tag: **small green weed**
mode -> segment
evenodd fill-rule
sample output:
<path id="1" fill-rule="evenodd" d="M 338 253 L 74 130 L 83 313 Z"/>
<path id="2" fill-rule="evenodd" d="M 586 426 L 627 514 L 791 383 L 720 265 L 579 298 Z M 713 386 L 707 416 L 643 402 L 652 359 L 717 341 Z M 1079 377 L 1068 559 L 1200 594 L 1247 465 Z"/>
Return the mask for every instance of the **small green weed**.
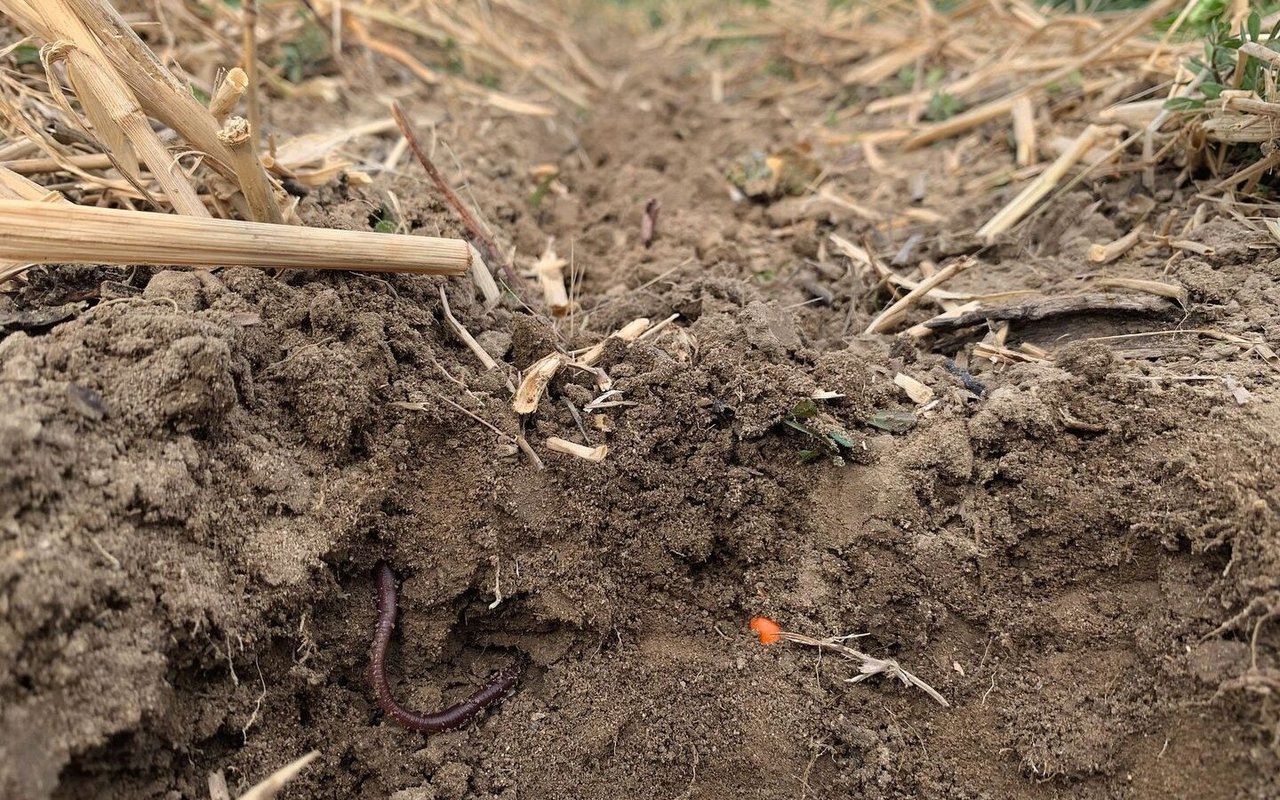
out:
<path id="1" fill-rule="evenodd" d="M 1263 37 L 1261 25 L 1262 15 L 1256 10 L 1250 13 L 1242 29 L 1237 34 L 1231 31 L 1228 5 L 1222 0 L 1203 0 L 1189 16 L 1188 23 L 1196 30 L 1202 30 L 1204 39 L 1204 56 L 1190 59 L 1190 64 L 1197 74 L 1206 76 L 1199 86 L 1199 96 L 1170 98 L 1164 106 L 1168 111 L 1195 112 L 1204 110 L 1208 101 L 1217 99 L 1228 85 L 1233 83 L 1240 58 L 1240 48 L 1247 43 L 1256 43 L 1280 53 L 1280 21 Z M 1243 67 L 1239 74 L 1239 88 L 1256 93 L 1264 99 L 1269 84 L 1274 85 L 1277 75 L 1274 68 L 1252 56 L 1246 56 Z"/>

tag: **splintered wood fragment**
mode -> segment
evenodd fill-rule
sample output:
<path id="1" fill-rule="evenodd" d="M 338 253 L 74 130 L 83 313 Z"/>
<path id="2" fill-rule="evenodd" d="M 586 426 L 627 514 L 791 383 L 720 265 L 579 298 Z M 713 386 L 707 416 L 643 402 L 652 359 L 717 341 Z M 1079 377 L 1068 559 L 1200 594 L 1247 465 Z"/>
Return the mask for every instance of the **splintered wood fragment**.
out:
<path id="1" fill-rule="evenodd" d="M 231 795 L 226 780 L 224 770 L 219 770 L 209 773 L 207 781 L 209 790 L 210 800 L 232 800 Z"/>
<path id="2" fill-rule="evenodd" d="M 919 405 L 928 404 L 934 397 L 934 391 L 926 385 L 905 373 L 897 373 L 894 378 L 894 384 L 900 387 L 912 401 Z"/>
<path id="3" fill-rule="evenodd" d="M 1066 174 L 1092 147 L 1102 132 L 1097 126 L 1089 125 L 1074 142 L 1072 147 L 1061 155 L 1046 171 L 1042 173 L 1011 201 L 978 230 L 976 235 L 989 243 L 998 235 L 1006 231 L 1018 222 L 1061 181 Z"/>
<path id="4" fill-rule="evenodd" d="M 1032 357 L 1044 361 L 1052 361 L 1052 355 L 1048 350 L 1032 344 L 1024 342 L 1019 346 L 1019 350 Z"/>
<path id="5" fill-rule="evenodd" d="M 1148 126 L 1160 115 L 1166 101 L 1164 97 L 1151 100 L 1145 100 L 1115 105 L 1098 112 L 1097 116 L 1100 121 L 1119 123 L 1131 128 L 1144 127 Z"/>
<path id="6" fill-rule="evenodd" d="M 579 444 L 554 436 L 545 439 L 545 446 L 552 451 L 573 456 L 595 463 L 601 462 L 608 455 L 608 445 L 602 445 L 591 447 Z"/>
<path id="7" fill-rule="evenodd" d="M 1164 297 L 1109 294 L 1083 294 L 1073 296 L 1049 298 L 1027 303 L 981 308 L 953 316 L 941 315 L 921 324 L 932 330 L 956 330 L 984 324 L 988 321 L 1034 322 L 1055 317 L 1094 312 L 1107 313 L 1156 314 L 1170 312 L 1174 306 Z"/>
<path id="8" fill-rule="evenodd" d="M 931 290 L 947 281 L 970 266 L 974 261 L 970 256 L 953 262 L 922 281 L 906 295 L 885 309 L 869 324 L 863 333 L 870 334 L 883 332 L 898 322 L 909 308 L 913 306 Z"/>
<path id="9" fill-rule="evenodd" d="M 139 171 L 139 160 L 147 165 L 152 177 L 163 190 L 174 208 L 182 214 L 199 217 L 210 217 L 196 190 L 151 125 L 136 97 L 107 64 L 105 55 L 95 56 L 91 50 L 82 50 L 80 45 L 91 46 L 87 41 L 76 45 L 66 41 L 59 41 L 42 48 L 41 56 L 50 80 L 49 87 L 57 104 L 72 117 L 77 116 L 67 100 L 52 69 L 52 63 L 64 62 L 67 78 L 94 135 L 106 151 L 114 157 L 117 167 L 145 195 L 144 184 Z M 92 36 L 83 31 L 84 38 Z"/>
<path id="10" fill-rule="evenodd" d="M 31 8 L 39 6 L 41 11 L 33 17 L 20 13 L 16 15 L 20 24 L 51 42 L 64 38 L 101 56 L 101 62 L 110 65 L 134 93 L 147 112 L 177 132 L 195 149 L 209 156 L 205 163 L 229 179 L 235 179 L 229 164 L 229 154 L 216 136 L 219 126 L 212 116 L 194 97 L 188 85 L 177 78 L 142 40 L 112 3 L 104 0 L 43 0 L 40 4 L 30 3 Z M 4 2 L 5 12 L 12 14 L 27 3 Z"/>
<path id="11" fill-rule="evenodd" d="M 1036 132 L 1033 105 L 1029 96 L 1024 95 L 1017 98 L 1013 103 L 1012 110 L 1014 137 L 1016 144 L 1016 162 L 1019 167 L 1027 167 L 1035 163 L 1036 155 Z"/>
<path id="12" fill-rule="evenodd" d="M 1184 286 L 1156 281 L 1137 279 L 1103 277 L 1096 280 L 1097 284 L 1105 288 L 1117 288 L 1133 290 L 1171 299 L 1185 308 L 1188 302 L 1188 293 Z"/>
<path id="13" fill-rule="evenodd" d="M 1091 245 L 1088 252 L 1088 260 L 1095 263 L 1109 263 L 1119 258 L 1136 244 L 1144 231 L 1144 225 L 1139 225 L 1127 234 L 1111 242 L 1103 244 L 1097 243 Z"/>
<path id="14" fill-rule="evenodd" d="M 880 83 L 929 53 L 936 46 L 931 38 L 924 37 L 907 44 L 896 47 L 881 55 L 864 62 L 847 71 L 842 78 L 842 82 L 847 85 L 874 85 Z"/>
<path id="15" fill-rule="evenodd" d="M 582 363 L 592 365 L 600 358 L 604 351 L 609 339 L 618 339 L 628 343 L 634 341 L 650 327 L 650 320 L 646 318 L 637 318 L 616 331 L 607 338 L 581 355 L 577 360 Z"/>
<path id="16" fill-rule="evenodd" d="M 1034 363 L 1046 362 L 1050 360 L 1022 350 L 1013 350 L 1002 345 L 983 343 L 978 343 L 973 349 L 972 354 L 973 358 L 985 358 L 994 363 L 1010 364 L 1023 362 Z"/>
<path id="17" fill-rule="evenodd" d="M 1093 423 L 1084 421 L 1077 418 L 1064 409 L 1059 409 L 1059 414 L 1063 422 L 1064 428 L 1073 432 L 1088 434 L 1098 434 L 1105 433 L 1108 429 L 1107 425 L 1099 423 Z"/>
<path id="18" fill-rule="evenodd" d="M 196 267 L 235 266 L 391 272 L 458 276 L 466 272 L 473 258 L 465 240 L 325 229 L 177 215 L 0 198 L 0 261 L 27 261 L 44 264 L 174 265 Z"/>
<path id="19" fill-rule="evenodd" d="M 545 388 L 564 363 L 565 359 L 560 353 L 552 353 L 537 361 L 526 370 L 513 399 L 513 410 L 519 414 L 529 414 L 535 411 Z"/>

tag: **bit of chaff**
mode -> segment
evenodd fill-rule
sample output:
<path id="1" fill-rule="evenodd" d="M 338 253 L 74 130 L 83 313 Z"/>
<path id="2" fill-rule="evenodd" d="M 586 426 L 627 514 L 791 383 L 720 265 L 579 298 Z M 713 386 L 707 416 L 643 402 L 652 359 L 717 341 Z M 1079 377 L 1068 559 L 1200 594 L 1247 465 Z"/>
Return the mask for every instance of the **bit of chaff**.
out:
<path id="1" fill-rule="evenodd" d="M 886 675 L 897 678 L 906 686 L 914 686 L 922 690 L 942 706 L 950 708 L 950 703 L 938 692 L 924 681 L 901 666 L 895 659 L 880 659 L 847 646 L 843 642 L 851 637 L 835 637 L 821 640 L 801 634 L 781 630 L 777 635 L 785 640 L 814 647 L 823 650 L 830 650 L 858 663 L 860 674 L 845 680 L 850 683 L 858 683 L 877 675 Z"/>

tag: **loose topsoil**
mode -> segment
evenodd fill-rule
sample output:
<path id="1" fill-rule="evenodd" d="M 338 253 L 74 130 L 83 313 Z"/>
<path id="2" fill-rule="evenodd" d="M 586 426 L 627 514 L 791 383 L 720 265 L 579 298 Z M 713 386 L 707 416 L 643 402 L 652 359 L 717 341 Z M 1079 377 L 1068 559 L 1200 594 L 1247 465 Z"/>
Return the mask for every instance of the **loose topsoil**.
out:
<path id="1" fill-rule="evenodd" d="M 1280 262 L 1273 247 L 1227 219 L 1211 220 L 1197 235 L 1213 252 L 1166 264 L 1167 252 L 1123 259 L 1106 274 L 1175 282 L 1187 288 L 1186 305 L 1147 315 L 1093 313 L 1015 324 L 1009 342 L 1045 348 L 1052 361 L 1000 366 L 969 358 L 967 377 L 949 366 L 987 330 L 913 339 L 859 333 L 892 297 L 822 245 L 831 232 L 891 254 L 910 236 L 795 201 L 732 198 L 724 175 L 742 155 L 794 146 L 822 107 L 801 97 L 765 103 L 730 90 L 714 104 L 696 52 L 643 53 L 596 23 L 582 45 L 623 78 L 585 114 L 548 121 L 441 103 L 421 88 L 404 103 L 415 119 L 437 118 L 462 167 L 449 170 L 504 242 L 535 256 L 548 240 L 573 264 L 578 313 L 553 322 L 510 301 L 489 313 L 463 279 L 286 272 L 40 267 L 0 305 L 0 798 L 209 798 L 208 775 L 221 771 L 235 795 L 312 748 L 321 754 L 280 796 L 288 798 L 1053 798 L 1280 797 L 1277 714 L 1280 586 L 1280 372 L 1233 341 L 1193 335 L 1101 339 L 1177 327 L 1280 339 Z M 948 287 L 977 293 L 1029 288 L 1050 297 L 1079 291 L 1086 245 L 1129 231 L 1138 177 L 1081 184 L 1006 242 L 981 251 L 961 236 L 928 236 L 912 256 L 941 262 L 976 251 L 977 263 Z M 375 617 L 373 567 L 385 559 L 399 578 L 400 618 L 388 668 L 397 697 L 420 711 L 456 702 L 513 659 L 528 663 L 517 690 L 461 730 L 427 738 L 392 725 L 375 706 L 366 671 Z M 581 411 L 599 392 L 590 373 L 564 370 L 526 420 L 512 413 L 506 375 L 486 371 L 442 322 L 441 285 L 458 317 L 496 359 L 522 370 L 547 353 L 592 345 L 633 318 L 679 316 L 661 334 L 628 346 L 614 340 L 600 362 L 628 405 Z M 818 147 L 813 158 L 844 170 L 843 193 L 878 208 L 910 207 L 917 174 L 954 231 L 974 230 L 1015 190 L 976 197 L 932 150 L 893 158 L 901 177 L 885 177 L 854 151 Z M 368 231 L 391 190 L 414 232 L 464 234 L 413 163 L 362 188 L 338 181 L 301 203 L 307 223 Z M 860 633 L 857 649 L 898 662 L 942 693 L 950 709 L 885 676 L 850 685 L 856 664 L 794 644 L 760 645 L 745 628 L 756 613 L 813 637 Z M 271 102 L 271 122 L 298 134 L 386 113 L 374 90 L 321 109 L 309 100 Z M 815 409 L 851 443 L 837 457 L 787 423 L 816 391 L 839 393 Z M 610 447 L 598 465 L 545 450 L 547 435 Z M 543 471 L 445 399 L 534 445 L 547 465 Z M 901 371 L 932 387 L 937 403 L 921 411 L 891 380 Z M 1160 173 L 1156 201 L 1175 208 L 1193 191 Z M 565 191 L 538 191 L 530 166 L 554 163 Z M 655 242 L 638 241 L 648 199 L 662 203 Z M 409 79 L 382 64 L 368 79 L 381 92 Z"/>

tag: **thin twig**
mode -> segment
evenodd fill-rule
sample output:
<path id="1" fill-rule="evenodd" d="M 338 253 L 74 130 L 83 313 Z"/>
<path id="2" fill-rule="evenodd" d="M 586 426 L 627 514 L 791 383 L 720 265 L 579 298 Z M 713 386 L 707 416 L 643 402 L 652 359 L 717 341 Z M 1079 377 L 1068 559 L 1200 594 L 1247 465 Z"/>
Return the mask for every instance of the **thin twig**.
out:
<path id="1" fill-rule="evenodd" d="M 486 262 L 499 264 L 507 278 L 509 285 L 524 297 L 525 291 L 524 283 L 512 264 L 446 180 L 423 148 L 411 124 L 398 103 L 392 102 L 391 109 L 393 116 L 411 150 L 447 203 L 452 207 L 474 239 L 484 247 Z"/>

